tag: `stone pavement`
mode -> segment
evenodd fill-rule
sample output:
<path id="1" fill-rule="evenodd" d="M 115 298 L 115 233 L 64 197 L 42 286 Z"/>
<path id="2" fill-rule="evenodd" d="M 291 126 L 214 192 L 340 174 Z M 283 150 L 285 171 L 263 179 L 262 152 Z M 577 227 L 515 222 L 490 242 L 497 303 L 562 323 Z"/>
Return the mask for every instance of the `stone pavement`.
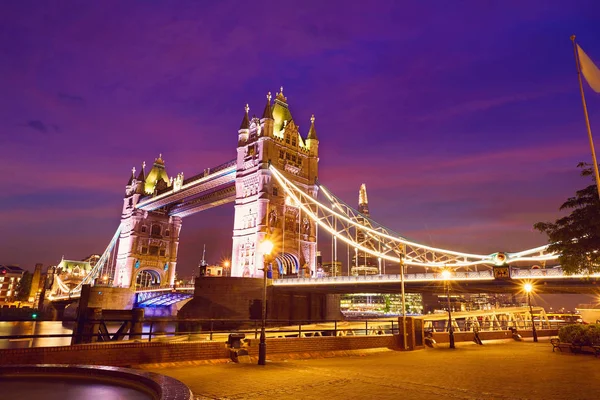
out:
<path id="1" fill-rule="evenodd" d="M 300 360 L 283 360 L 268 362 L 266 366 L 228 363 L 177 366 L 169 365 L 145 367 L 153 371 L 177 378 L 189 386 L 198 399 L 290 399 L 345 399 L 392 399 L 397 400 L 432 399 L 600 399 L 600 360 L 591 355 L 554 354 L 548 340 L 539 343 L 504 341 L 486 342 L 482 347 L 469 343 L 457 343 L 457 349 L 453 350 L 443 347 L 409 352 L 383 351 L 360 356 Z"/>

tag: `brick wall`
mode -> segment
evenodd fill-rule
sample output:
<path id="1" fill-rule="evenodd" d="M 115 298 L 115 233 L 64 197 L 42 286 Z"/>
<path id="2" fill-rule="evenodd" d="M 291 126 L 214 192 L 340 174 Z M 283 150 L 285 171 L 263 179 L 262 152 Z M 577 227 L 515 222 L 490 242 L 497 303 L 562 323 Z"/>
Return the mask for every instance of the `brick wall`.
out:
<path id="1" fill-rule="evenodd" d="M 6 349 L 0 350 L 0 358 L 2 365 L 29 364 L 83 364 L 121 366 L 149 363 L 157 363 L 209 359 L 229 358 L 229 353 L 224 343 L 210 342 L 192 342 L 188 343 L 142 343 L 90 344 L 71 346 L 46 347 L 19 349 Z"/>
<path id="2" fill-rule="evenodd" d="M 275 354 L 319 352 L 340 351 L 357 350 L 379 348 L 397 348 L 397 339 L 392 335 L 374 335 L 372 336 L 311 337 L 305 338 L 275 338 L 267 339 L 267 350 L 268 354 Z M 258 354 L 259 339 L 250 339 L 249 354 L 254 355 Z"/>
<path id="3" fill-rule="evenodd" d="M 225 344 L 221 342 L 194 342 L 164 343 L 156 342 L 154 343 L 88 344 L 83 345 L 18 349 L 0 349 L 0 359 L 2 365 L 31 364 L 82 364 L 124 366 L 198 360 L 229 359 L 229 352 Z M 304 338 L 271 338 L 267 339 L 268 354 L 314 353 L 319 352 L 346 351 L 379 348 L 396 348 L 396 338 L 391 335 L 378 335 L 376 336 L 318 337 Z M 250 339 L 249 344 L 249 354 L 253 356 L 258 354 L 259 339 Z"/>

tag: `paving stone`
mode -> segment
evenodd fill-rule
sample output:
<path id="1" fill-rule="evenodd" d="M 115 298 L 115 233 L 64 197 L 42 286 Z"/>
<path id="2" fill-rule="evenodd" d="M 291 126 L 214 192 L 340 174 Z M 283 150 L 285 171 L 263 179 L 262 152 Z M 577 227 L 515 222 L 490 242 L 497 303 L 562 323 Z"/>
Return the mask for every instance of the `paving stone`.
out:
<path id="1" fill-rule="evenodd" d="M 512 342 L 486 343 L 482 346 L 457 342 L 457 349 L 453 350 L 444 347 L 408 352 L 385 351 L 371 353 L 365 356 L 326 358 L 295 359 L 268 361 L 266 366 L 232 363 L 156 366 L 147 369 L 179 379 L 191 388 L 197 399 L 249 400 L 258 399 L 296 400 L 301 399 L 349 400 L 358 399 L 401 399 L 405 400 L 434 398 L 471 400 L 480 399 L 508 400 L 517 399 L 600 399 L 600 360 L 592 356 L 554 353 L 549 342 Z"/>

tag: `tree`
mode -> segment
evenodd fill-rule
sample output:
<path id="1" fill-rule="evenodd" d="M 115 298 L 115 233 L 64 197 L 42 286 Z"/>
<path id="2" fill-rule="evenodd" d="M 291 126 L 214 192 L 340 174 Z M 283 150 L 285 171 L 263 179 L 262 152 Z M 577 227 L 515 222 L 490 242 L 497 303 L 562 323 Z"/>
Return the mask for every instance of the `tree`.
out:
<path id="1" fill-rule="evenodd" d="M 21 301 L 27 302 L 29 299 L 29 295 L 31 288 L 33 275 L 30 271 L 25 271 L 20 280 L 16 290 L 16 300 Z"/>
<path id="2" fill-rule="evenodd" d="M 600 272 L 600 201 L 595 183 L 577 191 L 575 196 L 570 198 L 560 206 L 560 211 L 572 210 L 570 214 L 557 220 L 553 223 L 547 222 L 539 222 L 534 224 L 534 228 L 548 235 L 549 251 L 558 253 L 562 269 L 567 274 Z M 579 163 L 577 167 L 582 169 L 581 176 L 594 178 L 592 167 L 586 163 Z"/>

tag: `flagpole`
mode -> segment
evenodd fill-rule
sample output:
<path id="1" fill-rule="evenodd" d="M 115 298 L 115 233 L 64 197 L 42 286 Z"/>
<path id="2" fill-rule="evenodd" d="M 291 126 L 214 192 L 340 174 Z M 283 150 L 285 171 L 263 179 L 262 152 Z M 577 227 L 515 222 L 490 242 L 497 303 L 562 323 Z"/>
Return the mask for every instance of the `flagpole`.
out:
<path id="1" fill-rule="evenodd" d="M 574 53 L 576 64 L 578 78 L 584 113 L 586 124 L 591 150 L 595 175 L 595 179 L 599 198 L 600 198 L 600 174 L 598 168 L 595 151 L 589 119 L 582 81 L 581 72 L 581 67 L 577 49 L 577 45 L 575 41 L 576 36 L 572 35 L 570 38 L 573 43 Z"/>

